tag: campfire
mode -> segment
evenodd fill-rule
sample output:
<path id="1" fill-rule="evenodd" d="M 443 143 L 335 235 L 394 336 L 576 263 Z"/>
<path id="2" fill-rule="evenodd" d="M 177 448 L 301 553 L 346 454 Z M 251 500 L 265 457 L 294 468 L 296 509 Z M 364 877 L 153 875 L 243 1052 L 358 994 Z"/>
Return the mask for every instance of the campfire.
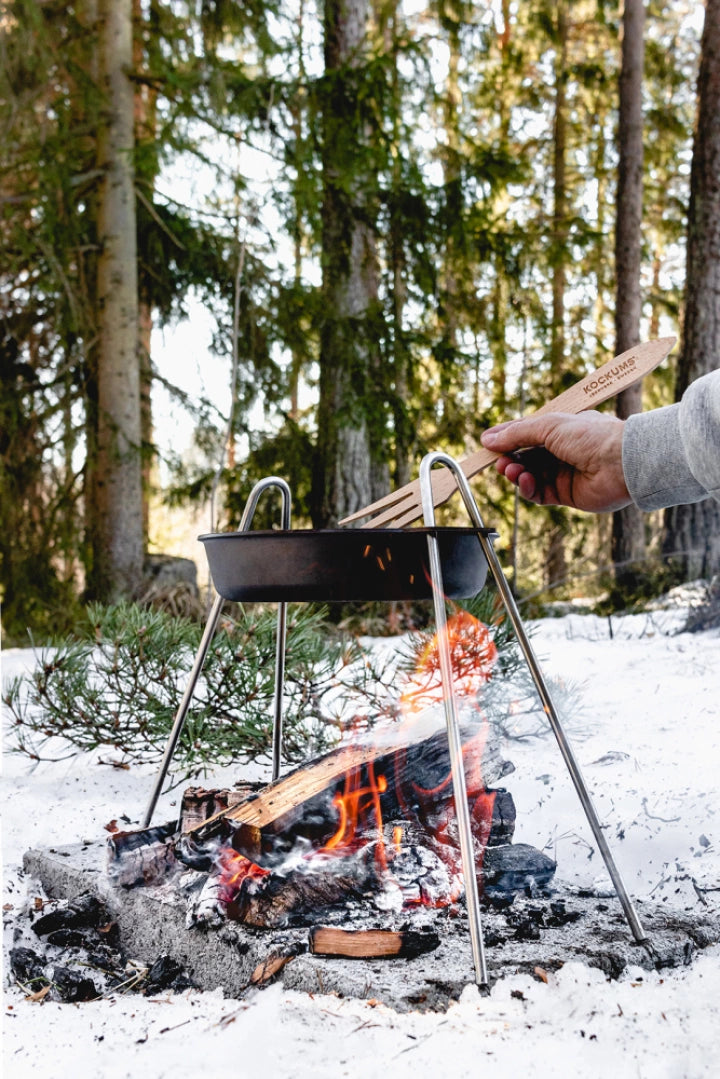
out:
<path id="1" fill-rule="evenodd" d="M 573 957 L 616 977 L 632 963 L 654 970 L 689 962 L 694 951 L 720 939 L 720 921 L 644 907 L 649 939 L 627 893 L 510 590 L 463 474 L 452 459 L 431 453 L 420 467 L 423 502 L 431 505 L 429 467 L 436 461 L 452 468 L 474 528 L 436 529 L 431 513 L 427 529 L 342 530 L 299 537 L 290 530 L 288 486 L 273 476 L 255 486 L 238 532 L 217 537 L 221 567 L 210 566 L 218 589 L 140 831 L 110 829 L 109 862 L 98 872 L 107 844 L 26 853 L 24 864 L 54 898 L 69 898 L 67 928 L 87 917 L 86 889 L 108 903 L 80 933 L 95 951 L 110 929 L 133 958 L 118 975 L 153 990 L 190 984 L 240 995 L 279 976 L 286 987 L 384 1000 L 401 1009 L 444 1007 L 467 986 L 471 949 L 477 985 L 488 987 L 487 944 L 494 975 L 525 970 L 542 979 Z M 326 601 L 341 590 L 343 599 L 433 599 L 437 632 L 397 694 L 398 706 L 392 717 L 360 722 L 338 748 L 281 776 L 285 599 Z M 178 821 L 151 827 L 152 817 L 225 599 L 279 603 L 271 783 L 218 790 L 187 789 Z M 561 897 L 551 891 L 556 865 L 544 852 L 514 840 L 515 805 L 500 780 L 514 769 L 502 756 L 497 724 L 489 723 L 480 706 L 499 659 L 491 630 L 460 609 L 447 619 L 447 600 L 476 595 L 489 569 L 620 905 L 593 890 L 565 888 Z M 247 574 L 249 526 L 259 495 L 268 485 L 282 488 L 284 503 L 276 557 L 268 557 L 265 536 L 251 544 L 259 560 Z M 20 942 L 11 957 L 16 978 L 58 983 L 55 951 L 65 948 L 44 916 L 32 927 L 49 948 L 44 959 Z M 77 971 L 65 995 L 90 992 Z M 288 596 L 289 583 L 296 582 L 301 594 Z"/>
<path id="2" fill-rule="evenodd" d="M 515 809 L 505 789 L 493 787 L 487 760 L 487 722 L 476 706 L 479 687 L 489 678 L 496 650 L 487 630 L 460 613 L 448 627 L 446 601 L 478 594 L 489 568 L 634 938 L 644 944 L 646 935 L 613 859 L 588 790 L 565 734 L 494 548 L 460 464 L 442 453 L 431 453 L 421 463 L 419 489 L 426 525 L 425 529 L 367 529 L 296 532 L 290 529 L 290 489 L 276 476 L 260 481 L 251 492 L 238 532 L 203 537 L 217 593 L 144 819 L 149 826 L 224 600 L 278 602 L 272 785 L 236 801 L 190 829 L 181 818 L 181 832 L 170 855 L 165 834 L 162 854 L 206 874 L 201 896 L 189 916 L 190 926 L 228 916 L 252 926 L 292 925 L 354 899 L 370 900 L 379 909 L 450 908 L 464 891 L 477 984 L 487 986 L 487 969 L 480 909 L 480 892 L 530 890 L 549 881 L 556 867 L 549 858 L 531 849 L 525 862 L 511 842 Z M 286 603 L 289 597 L 299 600 L 432 598 L 437 635 L 401 696 L 401 721 L 390 729 L 379 726 L 370 734 L 280 779 Z M 472 522 L 472 529 L 436 528 L 431 469 L 440 463 L 453 474 Z M 250 526 L 260 494 L 274 486 L 282 495 L 282 530 L 268 533 L 251 532 Z M 440 700 L 446 724 L 442 735 L 432 718 Z M 120 836 L 113 847 L 117 862 L 123 861 Z M 143 876 L 146 854 L 139 854 Z"/>
<path id="3" fill-rule="evenodd" d="M 191 788 L 184 796 L 179 831 L 169 826 L 111 837 L 111 879 L 126 888 L 190 869 L 198 876 L 188 904 L 188 926 L 219 926 L 227 919 L 257 928 L 310 927 L 313 950 L 322 954 L 401 955 L 436 944 L 437 937 L 428 927 L 428 910 L 458 910 L 464 891 L 447 736 L 442 715 L 443 687 L 436 636 L 423 649 L 415 671 L 401 685 L 397 718 L 371 727 L 360 722 L 344 745 L 260 789 L 209 792 Z M 446 626 L 454 674 L 475 866 L 482 894 L 491 901 L 510 901 L 516 893 L 538 893 L 549 884 L 555 869 L 554 861 L 533 848 L 513 843 L 515 806 L 508 790 L 493 785 L 506 769 L 477 699 L 493 672 L 497 654 L 490 629 L 459 608 Z"/>

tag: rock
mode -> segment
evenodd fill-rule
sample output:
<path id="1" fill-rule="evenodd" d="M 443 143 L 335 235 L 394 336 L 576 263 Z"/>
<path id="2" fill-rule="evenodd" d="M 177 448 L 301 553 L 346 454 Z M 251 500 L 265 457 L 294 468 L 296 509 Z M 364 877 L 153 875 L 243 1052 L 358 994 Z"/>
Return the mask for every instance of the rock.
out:
<path id="1" fill-rule="evenodd" d="M 197 593 L 197 568 L 195 562 L 191 559 L 163 554 L 151 554 L 146 556 L 143 567 L 144 588 L 152 587 L 158 589 L 170 588 L 179 584 L 189 585 Z"/>
<path id="2" fill-rule="evenodd" d="M 542 852 L 527 844 L 518 843 L 498 846 L 487 846 L 483 863 L 484 893 L 491 899 L 498 895 L 504 896 L 522 892 L 532 893 L 547 886 L 553 878 L 556 868 L 556 863 Z"/>

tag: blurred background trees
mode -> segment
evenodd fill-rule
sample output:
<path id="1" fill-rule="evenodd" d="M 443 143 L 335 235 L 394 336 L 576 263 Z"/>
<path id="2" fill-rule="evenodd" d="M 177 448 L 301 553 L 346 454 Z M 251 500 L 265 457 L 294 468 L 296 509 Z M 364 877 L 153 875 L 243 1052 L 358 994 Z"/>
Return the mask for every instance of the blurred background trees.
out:
<path id="1" fill-rule="evenodd" d="M 682 347 L 649 382 L 635 407 L 669 403 L 691 379 L 718 362 L 717 62 L 719 0 L 615 4 L 606 0 L 434 1 L 292 0 L 242 4 L 231 0 L 6 0 L 0 6 L 1 239 L 0 354 L 3 393 L 0 432 L 0 548 L 4 630 L 11 638 L 66 627 L 85 599 L 110 600 L 139 594 L 147 552 L 158 549 L 165 503 L 211 502 L 211 528 L 235 523 L 253 481 L 273 471 L 294 487 L 296 524 L 326 526 L 412 476 L 427 449 L 470 452 L 486 425 L 530 409 L 618 351 L 629 341 L 683 331 Z M 485 477 L 476 490 L 522 593 L 550 598 L 599 591 L 611 582 L 614 551 L 625 598 L 671 559 L 685 575 L 717 572 L 716 522 L 679 512 L 631 522 L 522 507 L 507 488 Z M 182 393 L 177 372 L 196 357 L 180 353 L 169 363 L 153 354 L 158 328 L 181 324 L 201 308 L 212 317 L 212 351 L 223 365 L 226 394 L 221 408 Z M 196 445 L 191 455 L 167 444 L 152 417 L 157 388 L 171 394 Z"/>

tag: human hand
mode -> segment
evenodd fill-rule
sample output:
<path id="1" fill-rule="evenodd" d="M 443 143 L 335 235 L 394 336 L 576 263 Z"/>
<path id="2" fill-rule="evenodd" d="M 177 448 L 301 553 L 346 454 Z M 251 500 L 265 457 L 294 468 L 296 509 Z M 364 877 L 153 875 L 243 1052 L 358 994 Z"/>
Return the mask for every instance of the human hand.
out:
<path id="1" fill-rule="evenodd" d="M 548 413 L 498 425 L 483 434 L 482 443 L 488 449 L 501 454 L 496 464 L 497 471 L 515 484 L 526 499 L 544 505 L 565 505 L 592 512 L 611 512 L 631 503 L 622 468 L 622 445 L 624 422 L 611 415 L 597 412 L 585 412 L 578 415 Z M 540 453 L 535 453 L 511 455 L 528 447 L 540 448 Z"/>

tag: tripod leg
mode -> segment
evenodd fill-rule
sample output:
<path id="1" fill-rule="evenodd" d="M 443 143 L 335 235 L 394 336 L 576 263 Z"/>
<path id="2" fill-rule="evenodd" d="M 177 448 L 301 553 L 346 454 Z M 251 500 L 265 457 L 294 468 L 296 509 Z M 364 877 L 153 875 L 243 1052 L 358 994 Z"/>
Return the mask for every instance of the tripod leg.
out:
<path id="1" fill-rule="evenodd" d="M 445 599 L 438 542 L 436 536 L 428 534 L 428 549 L 443 692 L 443 699 L 447 729 L 455 810 L 457 818 L 461 857 L 476 984 L 486 988 L 488 980 L 473 841 L 468 804 L 462 748 L 454 691 L 451 656 L 447 635 Z M 431 454 L 422 460 L 420 478 L 425 510 L 425 523 L 431 528 L 434 524 L 434 510 L 429 472 L 435 456 Z"/>
<path id="2" fill-rule="evenodd" d="M 638 942 L 645 942 L 647 938 L 633 903 L 608 845 L 583 775 L 566 736 L 521 618 L 514 597 L 503 572 L 491 541 L 487 536 L 481 535 L 480 540 L 490 568 L 526 661 L 544 709 L 571 777 L 591 829 L 633 935 Z"/>
<path id="3" fill-rule="evenodd" d="M 191 700 L 211 642 L 216 629 L 224 598 L 218 595 L 215 600 L 208 619 L 182 699 L 177 711 L 161 764 L 146 811 L 143 826 L 148 827 L 152 818 L 168 770 L 183 728 Z"/>

